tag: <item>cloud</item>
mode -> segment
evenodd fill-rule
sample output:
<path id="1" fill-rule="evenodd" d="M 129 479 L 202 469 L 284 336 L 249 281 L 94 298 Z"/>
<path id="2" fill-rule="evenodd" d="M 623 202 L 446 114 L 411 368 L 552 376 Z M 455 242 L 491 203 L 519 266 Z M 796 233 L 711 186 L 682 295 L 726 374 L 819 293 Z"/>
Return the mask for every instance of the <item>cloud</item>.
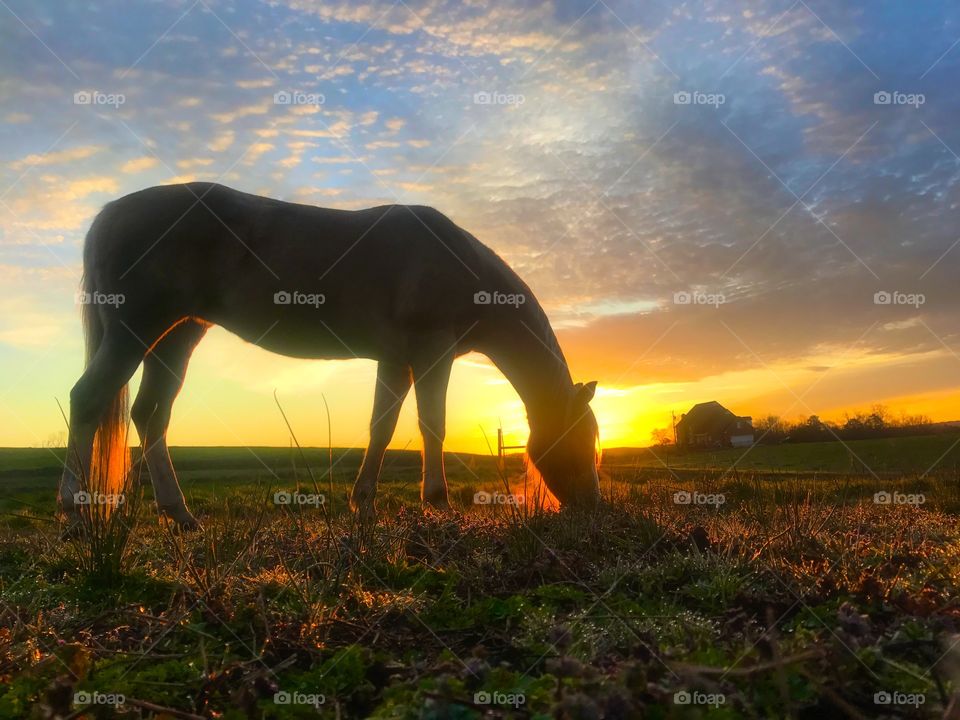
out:
<path id="1" fill-rule="evenodd" d="M 210 142 L 207 147 L 213 152 L 223 152 L 232 146 L 236 137 L 236 133 L 232 130 L 228 130 L 221 133 Z"/>
<path id="2" fill-rule="evenodd" d="M 259 89 L 273 87 L 277 81 L 271 78 L 261 78 L 263 79 L 241 80 L 236 81 L 236 87 L 243 89 Z"/>
<path id="3" fill-rule="evenodd" d="M 208 167 L 214 163 L 213 158 L 186 158 L 181 160 L 177 161 L 176 166 L 182 170 L 189 170 L 200 167 Z"/>
<path id="4" fill-rule="evenodd" d="M 39 154 L 32 154 L 10 163 L 11 168 L 18 171 L 29 167 L 40 167 L 63 164 L 67 164 L 92 157 L 103 150 L 102 146 L 87 145 Z"/>
<path id="5" fill-rule="evenodd" d="M 258 161 L 261 156 L 275 148 L 274 144 L 266 143 L 253 143 L 248 149 L 244 157 L 244 162 L 247 164 L 252 164 Z"/>
<path id="6" fill-rule="evenodd" d="M 160 162 L 156 157 L 150 156 L 143 156 L 129 160 L 123 164 L 120 169 L 122 173 L 129 174 L 139 173 L 157 166 Z"/>
<path id="7" fill-rule="evenodd" d="M 99 203 L 90 202 L 91 195 L 110 199 L 118 193 L 120 185 L 114 176 L 89 176 L 70 179 L 59 175 L 31 176 L 16 185 L 0 206 L 0 218 L 8 234 L 7 244 L 61 244 L 64 239 L 61 233 L 65 231 L 76 231 L 86 226 L 99 208 Z"/>
<path id="8" fill-rule="evenodd" d="M 292 168 L 297 166 L 301 163 L 303 156 L 307 149 L 319 147 L 317 143 L 303 141 L 289 142 L 287 146 L 291 153 L 289 156 L 279 161 L 278 165 L 285 168 Z"/>
<path id="9" fill-rule="evenodd" d="M 252 116 L 268 114 L 273 106 L 272 102 L 265 101 L 257 104 L 241 106 L 225 112 L 213 114 L 211 117 L 215 122 L 226 125 L 234 123 L 236 120 Z"/>

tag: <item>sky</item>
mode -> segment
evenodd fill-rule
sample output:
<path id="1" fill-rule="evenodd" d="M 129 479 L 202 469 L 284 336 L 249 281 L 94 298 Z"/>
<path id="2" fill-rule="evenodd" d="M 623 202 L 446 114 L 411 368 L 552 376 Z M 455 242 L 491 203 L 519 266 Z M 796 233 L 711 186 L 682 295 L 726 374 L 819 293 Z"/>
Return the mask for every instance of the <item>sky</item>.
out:
<path id="1" fill-rule="evenodd" d="M 551 318 L 576 381 L 599 380 L 595 407 L 604 447 L 650 444 L 650 432 L 699 401 L 717 399 L 739 414 L 837 418 L 877 403 L 940 420 L 960 419 L 956 390 L 960 369 L 960 233 L 958 229 L 960 8 L 945 2 L 633 2 L 626 0 L 321 2 L 314 0 L 170 0 L 120 1 L 0 0 L 0 446 L 37 446 L 53 442 L 65 428 L 60 409 L 84 365 L 77 293 L 84 232 L 104 202 L 152 185 L 204 179 L 287 200 L 343 208 L 402 203 L 434 205 L 498 252 L 529 284 Z M 174 413 L 168 441 L 175 445 L 287 445 L 290 437 L 272 396 L 277 393 L 302 445 L 328 444 L 327 405 L 335 446 L 365 445 L 376 369 L 372 361 L 306 361 L 274 356 L 215 327 L 197 349 Z M 501 424 L 509 441 L 526 441 L 523 406 L 503 376 L 481 355 L 468 355 L 455 363 L 448 401 L 448 449 L 487 452 Z M 420 447 L 412 394 L 404 408 L 392 447 Z"/>

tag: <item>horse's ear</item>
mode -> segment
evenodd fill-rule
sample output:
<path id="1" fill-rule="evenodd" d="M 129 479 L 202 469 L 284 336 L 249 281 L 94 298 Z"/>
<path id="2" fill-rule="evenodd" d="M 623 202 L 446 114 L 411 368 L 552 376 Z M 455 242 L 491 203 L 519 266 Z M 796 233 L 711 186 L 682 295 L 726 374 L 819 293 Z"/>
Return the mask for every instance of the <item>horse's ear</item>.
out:
<path id="1" fill-rule="evenodd" d="M 575 387 L 577 392 L 577 399 L 584 405 L 588 404 L 594 397 L 597 385 L 597 381 L 592 381 L 585 384 L 578 383 Z"/>

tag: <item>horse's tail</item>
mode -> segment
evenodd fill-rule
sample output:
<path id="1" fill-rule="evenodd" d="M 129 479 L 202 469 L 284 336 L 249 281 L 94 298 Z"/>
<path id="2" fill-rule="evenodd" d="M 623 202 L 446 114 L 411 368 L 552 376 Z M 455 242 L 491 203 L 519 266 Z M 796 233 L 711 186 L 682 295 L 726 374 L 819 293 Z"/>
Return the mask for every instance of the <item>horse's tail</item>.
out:
<path id="1" fill-rule="evenodd" d="M 112 399 L 100 418 L 95 434 L 90 469 L 90 477 L 86 479 L 90 491 L 98 491 L 103 494 L 118 495 L 123 492 L 130 464 L 127 434 L 130 419 L 128 389 L 126 383 Z M 95 220 L 87 235 L 84 248 L 84 269 L 81 283 L 83 296 L 85 300 L 81 306 L 82 322 L 85 338 L 85 360 L 88 367 L 99 349 L 104 336 L 104 321 L 101 314 L 103 306 L 93 301 L 97 290 L 95 256 L 96 242 L 102 223 Z"/>

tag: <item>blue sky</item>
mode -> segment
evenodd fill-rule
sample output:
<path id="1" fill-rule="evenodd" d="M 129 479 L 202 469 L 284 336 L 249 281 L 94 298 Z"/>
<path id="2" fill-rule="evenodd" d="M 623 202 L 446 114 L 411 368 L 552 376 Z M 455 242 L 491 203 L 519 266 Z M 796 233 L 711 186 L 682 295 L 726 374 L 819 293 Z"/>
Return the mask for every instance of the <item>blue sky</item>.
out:
<path id="1" fill-rule="evenodd" d="M 0 445 L 36 444 L 59 428 L 54 396 L 64 398 L 80 369 L 80 336 L 74 299 L 84 230 L 103 202 L 146 186 L 195 178 L 290 200 L 343 207 L 403 202 L 435 205 L 502 254 L 531 285 L 555 322 L 578 379 L 600 378 L 613 438 L 645 434 L 658 416 L 716 395 L 743 412 L 836 413 L 877 400 L 947 418 L 959 368 L 957 209 L 960 9 L 938 2 L 555 2 L 549 3 L 256 1 L 48 2 L 0 0 L 0 283 L 6 286 L 0 310 Z M 308 368 L 239 347 L 238 342 L 216 333 L 199 352 L 182 401 L 192 409 L 179 441 L 254 442 L 257 428 L 203 435 L 209 412 L 238 413 L 268 401 L 271 388 L 304 389 L 303 415 L 312 413 L 321 391 L 330 393 L 344 420 L 344 443 L 363 431 L 371 366 L 321 363 Z M 457 443 L 475 446 L 477 417 L 523 430 L 519 403 L 478 357 L 459 370 L 463 384 L 493 388 L 483 403 L 463 389 L 469 411 L 453 418 Z M 876 305 L 877 291 L 923 295 L 920 305 Z M 676 292 L 722 295 L 720 307 L 676 303 Z M 275 92 L 313 94 L 310 104 L 276 104 Z M 75 104 L 75 92 L 97 92 L 97 104 Z M 245 359 L 235 371 L 223 371 L 224 354 Z M 397 442 L 415 436 L 408 412 Z M 196 400 L 203 388 L 214 388 L 209 404 Z"/>

